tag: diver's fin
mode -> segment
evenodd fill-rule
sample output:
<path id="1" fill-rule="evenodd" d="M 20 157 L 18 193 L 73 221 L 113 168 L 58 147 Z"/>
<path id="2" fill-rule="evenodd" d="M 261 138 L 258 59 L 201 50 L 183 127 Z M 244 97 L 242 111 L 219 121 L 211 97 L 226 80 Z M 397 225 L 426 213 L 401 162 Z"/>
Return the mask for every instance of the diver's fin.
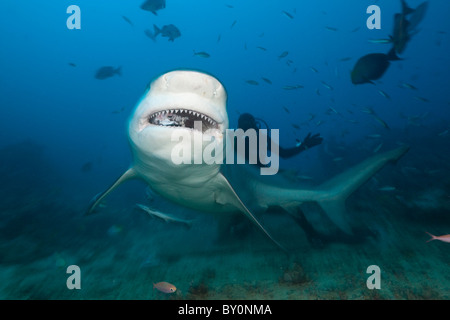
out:
<path id="1" fill-rule="evenodd" d="M 352 233 L 350 226 L 345 218 L 345 200 L 371 177 L 389 162 L 395 162 L 409 150 L 409 146 L 403 146 L 396 149 L 379 154 L 369 158 L 341 174 L 338 175 L 320 186 L 314 200 L 320 205 L 327 215 L 337 226 L 348 234 Z"/>
<path id="2" fill-rule="evenodd" d="M 86 212 L 85 215 L 90 215 L 95 213 L 94 211 L 95 209 L 102 200 L 112 191 L 123 182 L 130 179 L 135 178 L 136 178 L 136 174 L 133 168 L 130 168 L 115 181 L 108 189 L 103 192 L 98 194 L 92 199 Z"/>
<path id="3" fill-rule="evenodd" d="M 389 52 L 388 51 L 387 57 L 389 61 L 395 61 L 402 60 L 402 59 L 398 57 L 396 53 L 395 46 L 393 46 Z"/>
<path id="4" fill-rule="evenodd" d="M 407 15 L 412 13 L 416 10 L 411 8 L 406 4 L 405 0 L 403 0 L 401 1 L 402 5 L 402 14 Z"/>
<path id="5" fill-rule="evenodd" d="M 265 235 L 277 246 L 286 253 L 288 253 L 288 251 L 270 235 L 249 210 L 241 200 L 229 182 L 222 174 L 218 174 L 218 178 L 222 185 L 226 187 L 232 194 L 237 202 L 233 204 L 238 206 L 239 210 L 243 212 Z M 215 199 L 219 203 L 224 203 L 222 204 L 228 203 L 229 205 L 229 201 L 223 201 L 226 200 L 219 197 Z"/>

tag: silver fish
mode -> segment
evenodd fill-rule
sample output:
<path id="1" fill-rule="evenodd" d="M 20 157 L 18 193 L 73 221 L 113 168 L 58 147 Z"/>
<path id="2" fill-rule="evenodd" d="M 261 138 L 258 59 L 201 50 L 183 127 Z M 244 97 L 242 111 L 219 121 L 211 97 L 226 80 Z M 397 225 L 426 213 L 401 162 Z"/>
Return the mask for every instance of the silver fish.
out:
<path id="1" fill-rule="evenodd" d="M 192 221 L 190 220 L 186 220 L 173 217 L 163 213 L 159 211 L 154 210 L 144 205 L 138 204 L 136 204 L 137 206 L 138 207 L 150 215 L 161 219 L 165 221 L 166 222 L 170 222 L 183 224 L 187 226 L 187 227 L 191 227 L 192 223 Z"/>

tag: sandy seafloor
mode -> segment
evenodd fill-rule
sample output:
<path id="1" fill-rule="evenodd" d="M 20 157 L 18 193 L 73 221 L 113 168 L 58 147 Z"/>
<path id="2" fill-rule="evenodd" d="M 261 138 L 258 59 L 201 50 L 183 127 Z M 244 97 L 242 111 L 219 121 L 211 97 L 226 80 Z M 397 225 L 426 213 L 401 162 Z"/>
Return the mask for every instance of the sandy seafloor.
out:
<path id="1" fill-rule="evenodd" d="M 116 234 L 109 234 L 103 229 L 104 238 L 91 239 L 79 237 L 58 242 L 58 233 L 65 231 L 55 230 L 55 235 L 50 235 L 56 243 L 54 248 L 44 242 L 34 241 L 26 235 L 1 244 L 1 249 L 6 254 L 3 259 L 17 262 L 0 264 L 0 299 L 7 299 L 446 299 L 450 298 L 450 284 L 448 244 L 440 242 L 425 242 L 428 238 L 420 224 L 414 227 L 392 222 L 387 219 L 379 221 L 385 234 L 358 244 L 334 243 L 321 248 L 312 247 L 301 232 L 288 247 L 293 254 L 287 257 L 256 231 L 242 243 L 231 240 L 227 244 L 214 243 L 215 221 L 206 219 L 201 226 L 211 226 L 211 231 L 206 233 L 194 226 L 189 231 L 177 226 L 170 227 L 170 235 L 164 222 L 154 221 L 157 226 L 125 226 Z M 81 270 L 81 290 L 68 290 L 66 286 L 66 267 L 70 264 L 77 264 Z M 369 290 L 366 286 L 367 266 L 377 264 L 381 270 L 381 290 Z M 170 295 L 164 294 L 152 289 L 152 282 L 169 281 L 177 286 L 177 293 Z M 287 219 L 278 226 L 291 232 L 297 227 Z M 83 229 L 82 223 L 72 227 Z M 173 233 L 175 227 L 181 229 L 177 234 Z M 383 206 L 379 210 L 388 210 Z"/>
<path id="2" fill-rule="evenodd" d="M 131 183 L 114 192 L 97 215 L 85 217 L 83 211 L 89 202 L 82 192 L 67 192 L 67 182 L 56 176 L 48 181 L 48 175 L 33 169 L 33 178 L 26 166 L 16 171 L 11 169 L 2 176 L 10 182 L 1 188 L 0 253 L 0 299 L 268 299 L 450 299 L 449 244 L 437 241 L 426 242 L 429 238 L 425 231 L 440 235 L 449 233 L 450 227 L 450 173 L 445 152 L 428 155 L 426 165 L 420 164 L 424 150 L 412 150 L 394 166 L 388 165 L 347 200 L 348 214 L 355 225 L 362 227 L 359 241 L 348 242 L 338 237 L 330 243 L 308 242 L 304 231 L 288 216 L 271 213 L 259 215 L 260 222 L 292 253 L 288 256 L 278 249 L 259 231 L 252 226 L 239 233 L 230 233 L 219 239 L 216 220 L 212 216 L 195 214 L 157 199 L 151 204 L 177 217 L 194 218 L 194 223 L 190 229 L 148 217 L 134 207 L 134 203 L 148 201 L 144 185 Z M 81 290 L 68 290 L 66 267 L 77 264 L 81 270 Z M 381 270 L 381 289 L 369 290 L 365 283 L 370 275 L 365 272 L 369 265 L 378 265 Z M 168 281 L 178 288 L 175 294 L 164 294 L 152 288 L 152 282 Z M 396 190 L 383 192 L 378 190 L 379 184 L 396 184 Z M 16 185 L 10 181 L 23 181 Z M 404 180 L 395 182 L 399 177 Z"/>

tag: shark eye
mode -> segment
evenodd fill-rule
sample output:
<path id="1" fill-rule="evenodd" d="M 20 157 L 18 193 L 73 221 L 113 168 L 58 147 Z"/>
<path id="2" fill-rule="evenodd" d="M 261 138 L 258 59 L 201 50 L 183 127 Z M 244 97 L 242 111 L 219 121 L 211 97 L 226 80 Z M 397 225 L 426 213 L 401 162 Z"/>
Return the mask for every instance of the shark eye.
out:
<path id="1" fill-rule="evenodd" d="M 173 127 L 181 127 L 195 129 L 194 125 L 196 121 L 201 122 L 202 133 L 210 129 L 219 129 L 218 123 L 213 119 L 206 115 L 192 110 L 182 109 L 168 109 L 152 113 L 148 118 L 148 122 L 153 125 Z"/>

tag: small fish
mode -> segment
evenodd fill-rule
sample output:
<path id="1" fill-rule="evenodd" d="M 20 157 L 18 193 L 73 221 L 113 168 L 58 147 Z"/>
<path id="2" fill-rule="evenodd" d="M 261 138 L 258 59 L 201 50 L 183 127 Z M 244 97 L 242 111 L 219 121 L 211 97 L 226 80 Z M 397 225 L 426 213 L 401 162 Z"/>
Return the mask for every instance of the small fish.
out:
<path id="1" fill-rule="evenodd" d="M 330 90 L 334 90 L 334 88 L 330 85 L 323 81 L 321 81 L 322 85 L 326 88 Z"/>
<path id="2" fill-rule="evenodd" d="M 345 158 L 341 157 L 337 157 L 333 159 L 332 160 L 332 161 L 337 162 L 341 161 Z"/>
<path id="3" fill-rule="evenodd" d="M 217 42 L 220 42 L 221 38 L 221 34 L 219 34 L 217 40 Z"/>
<path id="4" fill-rule="evenodd" d="M 375 114 L 374 110 L 372 108 L 368 107 L 364 107 L 362 110 L 362 112 L 369 114 Z"/>
<path id="5" fill-rule="evenodd" d="M 194 49 L 194 56 L 198 56 L 204 58 L 209 58 L 210 56 L 210 54 L 206 52 L 202 51 L 200 52 L 196 52 Z"/>
<path id="6" fill-rule="evenodd" d="M 338 29 L 334 27 L 327 26 L 325 27 L 327 30 L 334 31 L 338 31 Z"/>
<path id="7" fill-rule="evenodd" d="M 321 96 L 321 94 L 319 89 L 316 89 L 316 95 Z"/>
<path id="8" fill-rule="evenodd" d="M 339 60 L 339 61 L 344 62 L 348 61 L 352 59 L 351 57 L 345 57 L 340 59 Z"/>
<path id="9" fill-rule="evenodd" d="M 225 4 L 225 6 L 231 9 L 235 7 L 229 4 Z"/>
<path id="10" fill-rule="evenodd" d="M 282 13 L 284 14 L 291 19 L 294 19 L 294 16 L 291 14 L 283 10 Z"/>
<path id="11" fill-rule="evenodd" d="M 140 204 L 136 204 L 138 208 L 140 208 L 151 216 L 154 216 L 163 220 L 166 222 L 170 222 L 183 224 L 189 227 L 192 225 L 192 221 L 180 219 L 170 216 L 159 211 L 153 210 L 146 206 Z"/>
<path id="12" fill-rule="evenodd" d="M 167 282 L 160 282 L 156 283 L 153 283 L 153 289 L 155 289 L 155 288 L 160 291 L 164 293 L 173 293 L 176 291 L 176 287 L 174 285 Z"/>
<path id="13" fill-rule="evenodd" d="M 431 102 L 429 100 L 423 97 L 415 96 L 414 99 L 415 99 L 422 102 Z"/>
<path id="14" fill-rule="evenodd" d="M 264 47 L 258 46 L 255 48 L 262 50 L 262 51 L 266 51 L 268 50 Z"/>
<path id="15" fill-rule="evenodd" d="M 299 128 L 301 127 L 296 124 L 291 124 L 293 128 L 297 129 L 297 130 L 301 129 Z"/>
<path id="16" fill-rule="evenodd" d="M 386 186 L 378 188 L 379 191 L 387 191 L 385 192 L 391 191 L 395 191 L 396 189 L 396 187 L 392 186 Z"/>
<path id="17" fill-rule="evenodd" d="M 84 163 L 81 168 L 81 171 L 85 173 L 88 172 L 90 172 L 92 170 L 93 164 L 90 160 L 89 162 Z"/>
<path id="18" fill-rule="evenodd" d="M 450 234 L 438 236 L 436 236 L 430 233 L 426 232 L 427 234 L 431 236 L 431 240 L 430 238 L 427 242 L 429 242 L 433 240 L 438 240 L 443 242 L 450 243 Z"/>
<path id="19" fill-rule="evenodd" d="M 373 153 L 377 153 L 381 148 L 383 145 L 383 143 L 380 143 L 375 149 L 374 147 Z"/>
<path id="20" fill-rule="evenodd" d="M 263 81 L 264 81 L 269 84 L 272 84 L 272 81 L 270 79 L 263 77 L 261 77 Z"/>
<path id="21" fill-rule="evenodd" d="M 305 175 L 297 175 L 297 178 L 303 180 L 313 180 L 313 177 Z"/>
<path id="22" fill-rule="evenodd" d="M 446 130 L 442 132 L 437 135 L 441 137 L 448 135 L 449 131 L 450 130 Z"/>
<path id="23" fill-rule="evenodd" d="M 257 81 L 253 80 L 246 80 L 245 82 L 251 85 L 259 85 L 259 83 Z"/>
<path id="24" fill-rule="evenodd" d="M 417 88 L 414 86 L 410 84 L 403 82 L 399 84 L 399 87 L 402 88 L 410 89 L 416 91 L 417 91 Z"/>
<path id="25" fill-rule="evenodd" d="M 122 76 L 121 67 L 115 68 L 111 66 L 105 66 L 100 68 L 96 71 L 95 77 L 96 79 L 103 80 L 107 78 L 112 77 L 117 74 L 117 75 Z"/>
<path id="26" fill-rule="evenodd" d="M 68 65 L 72 67 L 76 67 L 76 64 L 71 62 L 69 62 Z"/>
<path id="27" fill-rule="evenodd" d="M 316 122 L 316 126 L 319 126 L 325 122 L 322 120 L 320 120 Z"/>
<path id="28" fill-rule="evenodd" d="M 284 86 L 283 89 L 286 90 L 292 90 L 304 88 L 304 86 L 300 85 L 286 85 L 288 86 Z"/>
<path id="29" fill-rule="evenodd" d="M 283 106 L 284 111 L 288 113 L 289 115 L 290 111 L 287 107 Z"/>
<path id="30" fill-rule="evenodd" d="M 122 17 L 126 22 L 132 26 L 134 26 L 133 22 L 128 18 L 127 17 L 122 15 Z"/>
<path id="31" fill-rule="evenodd" d="M 378 44 L 383 44 L 392 43 L 392 39 L 369 39 L 368 42 Z"/>
<path id="32" fill-rule="evenodd" d="M 107 230 L 107 234 L 110 236 L 115 236 L 120 233 L 123 229 L 123 227 L 119 225 L 113 225 Z"/>
<path id="33" fill-rule="evenodd" d="M 231 30 L 233 27 L 234 27 L 237 22 L 237 20 L 234 20 L 230 27 Z"/>
<path id="34" fill-rule="evenodd" d="M 336 114 L 340 114 L 339 113 L 337 110 L 330 106 L 329 109 L 330 110 Z"/>
<path id="35" fill-rule="evenodd" d="M 310 71 L 311 69 L 314 73 L 318 73 L 318 70 L 316 68 L 312 67 L 310 67 Z"/>
<path id="36" fill-rule="evenodd" d="M 372 139 L 376 139 L 381 138 L 381 135 L 379 134 L 370 134 L 365 137 Z"/>
<path id="37" fill-rule="evenodd" d="M 110 113 L 114 114 L 118 114 L 124 111 L 125 109 L 125 107 L 123 107 L 119 110 L 115 110 Z"/>
<path id="38" fill-rule="evenodd" d="M 285 51 L 281 53 L 278 57 L 279 60 L 287 56 L 288 55 L 288 51 Z"/>
<path id="39" fill-rule="evenodd" d="M 139 7 L 143 10 L 151 12 L 155 15 L 157 16 L 157 11 L 164 9 L 166 5 L 166 0 L 148 0 Z"/>
<path id="40" fill-rule="evenodd" d="M 387 93 L 382 90 L 378 90 L 378 93 L 382 96 L 387 99 L 390 99 L 390 97 Z"/>
<path id="41" fill-rule="evenodd" d="M 385 128 L 387 129 L 391 129 L 390 128 L 385 121 L 380 118 L 377 116 L 373 114 L 372 113 L 373 118 Z"/>
<path id="42" fill-rule="evenodd" d="M 357 32 L 360 28 L 361 27 L 357 27 L 350 32 Z"/>

